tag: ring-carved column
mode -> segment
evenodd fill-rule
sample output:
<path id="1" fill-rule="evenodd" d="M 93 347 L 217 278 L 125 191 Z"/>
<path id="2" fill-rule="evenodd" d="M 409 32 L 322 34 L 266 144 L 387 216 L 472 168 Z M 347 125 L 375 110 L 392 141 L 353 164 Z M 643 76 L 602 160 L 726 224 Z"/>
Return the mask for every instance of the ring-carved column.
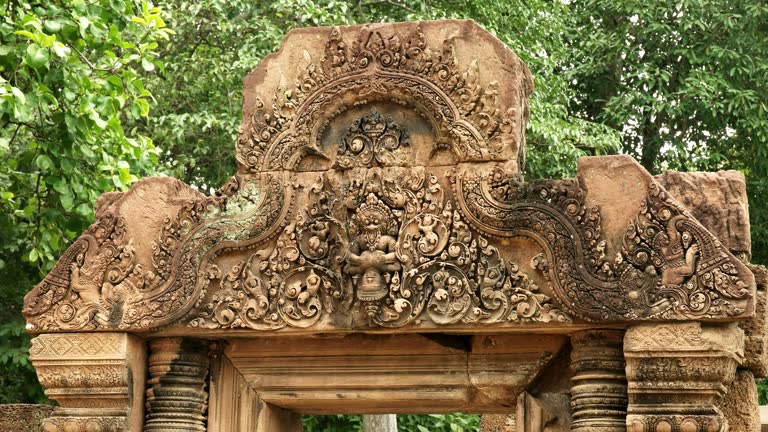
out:
<path id="1" fill-rule="evenodd" d="M 585 432 L 625 432 L 626 426 L 627 398 L 627 386 L 622 345 L 624 335 L 622 331 L 610 330 L 590 330 L 571 335 L 572 352 L 571 357 L 571 367 L 573 371 L 571 394 L 571 404 L 573 415 L 572 431 Z"/>
<path id="2" fill-rule="evenodd" d="M 150 341 L 149 368 L 149 387 L 147 391 L 147 413 L 144 432 L 171 432 L 206 431 L 207 392 L 205 387 L 209 370 L 209 342 L 203 340 L 176 338 L 163 338 Z"/>
<path id="3" fill-rule="evenodd" d="M 142 340 L 125 333 L 62 333 L 58 334 L 43 334 L 33 338 L 30 350 L 30 359 L 36 370 L 40 383 L 46 387 L 46 395 L 60 404 L 45 422 L 42 429 L 46 432 L 88 432 L 92 431 L 113 432 L 141 432 L 143 420 L 143 393 L 146 369 L 146 348 Z"/>
<path id="4" fill-rule="evenodd" d="M 743 360 L 744 337 L 742 330 L 735 325 L 691 323 L 640 325 L 629 329 L 626 334 L 624 347 L 627 366 L 629 404 L 627 422 L 627 432 L 724 432 L 728 430 L 727 422 L 717 406 L 717 402 L 725 395 L 727 385 L 734 379 L 737 367 Z"/>

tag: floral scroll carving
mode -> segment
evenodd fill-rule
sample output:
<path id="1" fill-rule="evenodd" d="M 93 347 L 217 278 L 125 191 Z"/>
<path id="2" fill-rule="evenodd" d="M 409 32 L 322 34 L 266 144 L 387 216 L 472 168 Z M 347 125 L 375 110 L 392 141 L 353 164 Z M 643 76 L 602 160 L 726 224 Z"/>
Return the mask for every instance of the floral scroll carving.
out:
<path id="1" fill-rule="evenodd" d="M 290 193 L 280 178 L 267 176 L 259 178 L 244 178 L 227 185 L 219 195 L 185 202 L 174 217 L 168 217 L 152 247 L 151 268 L 146 268 L 136 262 L 132 240 L 125 238 L 122 218 L 109 211 L 103 214 L 67 251 L 48 276 L 25 297 L 24 313 L 33 331 L 113 329 L 147 329 L 173 321 L 190 309 L 203 291 L 207 279 L 198 277 L 198 268 L 217 254 L 227 250 L 262 241 L 274 232 L 284 219 L 287 208 L 285 201 Z"/>
<path id="2" fill-rule="evenodd" d="M 274 247 L 260 250 L 224 275 L 213 265 L 208 272 L 221 288 L 190 322 L 193 327 L 274 329 L 285 327 L 309 327 L 324 319 L 331 319 L 336 311 L 342 316 L 361 312 L 361 319 L 353 327 L 397 327 L 428 322 L 439 325 L 511 322 L 570 322 L 571 318 L 553 304 L 553 299 L 541 292 L 522 266 L 502 258 L 498 250 L 484 237 L 476 235 L 464 221 L 436 176 L 422 169 L 405 171 L 373 169 L 354 173 L 349 176 L 327 173 L 307 190 L 308 210 L 297 214 L 279 236 Z"/>
<path id="3" fill-rule="evenodd" d="M 605 254 L 605 242 L 601 240 L 599 208 L 587 206 L 584 193 L 577 182 L 570 180 L 522 184 L 498 171 L 483 176 L 471 175 L 458 177 L 454 183 L 456 196 L 461 209 L 473 227 L 486 234 L 499 237 L 526 236 L 537 240 L 546 251 L 537 260 L 538 269 L 546 275 L 566 308 L 579 317 L 590 320 L 693 319 L 736 317 L 751 313 L 754 306 L 750 289 L 745 281 L 751 280 L 751 275 L 722 246 L 719 241 L 683 209 L 678 206 L 659 185 L 652 183 L 636 217 L 629 222 L 621 250 L 611 262 Z"/>

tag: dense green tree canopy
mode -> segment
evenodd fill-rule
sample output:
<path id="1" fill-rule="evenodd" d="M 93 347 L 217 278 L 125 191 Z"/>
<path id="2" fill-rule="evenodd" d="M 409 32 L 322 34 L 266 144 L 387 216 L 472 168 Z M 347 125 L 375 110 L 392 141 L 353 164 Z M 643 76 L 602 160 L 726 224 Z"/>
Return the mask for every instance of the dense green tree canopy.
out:
<path id="1" fill-rule="evenodd" d="M 25 355 L 28 344 L 20 313 L 21 297 L 48 271 L 63 249 L 93 220 L 93 203 L 102 192 L 124 189 L 143 175 L 173 175 L 205 191 L 217 187 L 235 171 L 233 143 L 240 120 L 242 78 L 268 53 L 276 50 L 284 33 L 294 27 L 445 18 L 472 18 L 510 46 L 532 69 L 536 87 L 531 102 L 531 118 L 527 134 L 529 178 L 573 176 L 578 156 L 622 152 L 636 156 L 650 171 L 740 169 L 748 176 L 755 262 L 768 261 L 768 20 L 768 5 L 759 0 L 609 1 L 512 0 L 491 2 L 481 0 L 389 1 L 295 0 L 259 1 L 243 0 L 160 0 L 155 5 L 139 0 L 75 0 L 29 1 L 9 0 L 0 6 L 0 294 L 0 402 L 41 400 L 40 388 L 25 384 L 35 379 Z M 435 416 L 432 423 L 459 424 Z"/>
<path id="2" fill-rule="evenodd" d="M 0 207 L 0 364 L 0 403 L 40 398 L 40 388 L 24 384 L 36 381 L 26 358 L 27 341 L 20 313 L 21 298 L 50 268 L 67 244 L 93 221 L 93 203 L 102 192 L 125 188 L 140 176 L 157 172 L 158 156 L 151 139 L 132 130 L 132 122 L 147 116 L 153 100 L 144 85 L 145 73 L 156 68 L 156 49 L 173 34 L 165 25 L 159 9 L 143 1 L 76 1 L 8 2 L 3 4 L 0 19 Z"/>

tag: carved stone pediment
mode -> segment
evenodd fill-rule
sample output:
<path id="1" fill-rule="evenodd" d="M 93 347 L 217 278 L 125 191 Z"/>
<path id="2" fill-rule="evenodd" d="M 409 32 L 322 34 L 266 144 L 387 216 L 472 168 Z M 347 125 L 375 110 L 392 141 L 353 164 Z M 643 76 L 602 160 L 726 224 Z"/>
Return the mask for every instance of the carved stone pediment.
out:
<path id="1" fill-rule="evenodd" d="M 468 329 L 569 328 L 594 321 L 620 325 L 632 321 L 731 321 L 751 318 L 755 307 L 755 281 L 748 268 L 630 157 L 618 156 L 585 160 L 576 179 L 524 182 L 521 176 L 528 97 L 532 89 L 531 73 L 510 50 L 471 21 L 448 21 L 295 30 L 288 35 L 281 52 L 268 56 L 245 81 L 244 119 L 237 143 L 238 173 L 213 196 L 205 196 L 171 178 L 144 179 L 125 193 L 102 200 L 95 223 L 66 252 L 50 274 L 26 296 L 24 312 L 32 332 L 111 330 L 217 333 L 225 330 L 319 332 L 346 331 L 464 331 Z"/>

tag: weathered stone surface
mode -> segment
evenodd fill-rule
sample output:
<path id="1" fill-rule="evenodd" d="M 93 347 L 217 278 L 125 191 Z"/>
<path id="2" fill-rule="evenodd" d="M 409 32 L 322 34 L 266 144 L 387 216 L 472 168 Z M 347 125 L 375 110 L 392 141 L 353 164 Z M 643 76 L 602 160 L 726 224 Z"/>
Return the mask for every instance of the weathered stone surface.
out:
<path id="1" fill-rule="evenodd" d="M 740 327 L 744 330 L 745 336 L 745 358 L 743 368 L 751 370 L 756 377 L 768 377 L 768 270 L 763 266 L 749 264 L 749 268 L 755 276 L 757 289 L 756 294 L 756 310 L 755 317 L 751 320 L 740 323 Z"/>
<path id="2" fill-rule="evenodd" d="M 32 404 L 0 404 L 0 430 L 10 432 L 41 432 L 43 427 L 43 421 L 51 414 L 55 407 L 50 405 Z"/>
<path id="3" fill-rule="evenodd" d="M 670 171 L 656 177 L 660 184 L 679 202 L 705 227 L 719 239 L 723 245 L 735 255 L 748 258 L 751 254 L 750 225 L 745 181 L 743 173 L 736 171 L 721 171 L 714 173 L 688 173 Z"/>
<path id="4" fill-rule="evenodd" d="M 165 290 L 162 282 L 168 278 L 172 267 L 172 253 L 182 233 L 166 225 L 187 205 L 203 195 L 174 178 L 160 177 L 142 179 L 127 192 L 110 194 L 97 203 L 98 220 L 72 244 L 46 278 L 26 295 L 23 311 L 28 320 L 28 330 L 37 333 L 43 332 L 104 329 L 141 328 L 149 322 L 157 323 L 172 317 L 172 313 L 182 304 L 191 299 L 182 295 L 183 288 Z M 195 217 L 188 207 L 183 221 L 187 226 Z M 152 242 L 160 233 L 167 233 L 159 243 Z"/>
<path id="5" fill-rule="evenodd" d="M 328 413 L 447 413 L 456 412 L 493 413 L 514 412 L 517 396 L 544 370 L 566 341 L 563 337 L 542 335 L 535 338 L 511 335 L 486 335 L 469 338 L 456 336 L 388 335 L 350 335 L 342 337 L 307 338 L 273 338 L 233 339 L 225 350 L 226 356 L 264 402 L 305 414 Z"/>
<path id="6" fill-rule="evenodd" d="M 364 414 L 362 420 L 363 432 L 398 432 L 397 423 L 397 416 L 394 414 L 380 414 L 376 415 L 372 414 Z"/>
<path id="7" fill-rule="evenodd" d="M 420 120 L 440 127 L 413 131 L 414 157 L 406 162 L 410 165 L 444 165 L 467 161 L 501 161 L 515 174 L 524 160 L 524 131 L 528 116 L 528 98 L 534 86 L 528 67 L 500 41 L 469 19 L 412 23 L 379 24 L 345 27 L 295 29 L 286 35 L 280 52 L 267 56 L 246 79 L 244 85 L 243 123 L 238 141 L 237 154 L 241 172 L 257 172 L 285 169 L 326 169 L 336 165 L 344 165 L 343 141 L 334 138 L 345 129 L 336 129 L 332 119 L 352 115 L 347 124 L 362 111 L 355 106 L 373 107 L 401 122 L 416 120 L 402 113 L 418 113 Z M 308 161 L 301 162 L 299 153 L 309 155 Z"/>
<path id="8" fill-rule="evenodd" d="M 258 410 L 254 409 L 259 403 L 258 396 L 243 376 L 223 353 L 223 346 L 218 345 L 211 359 L 209 386 L 209 405 L 207 425 L 209 431 L 216 431 L 251 432 L 255 431 L 258 423 Z"/>
<path id="9" fill-rule="evenodd" d="M 518 400 L 517 414 L 522 418 L 546 418 L 546 428 L 541 432 L 570 432 L 573 420 L 573 413 L 571 407 L 571 383 L 574 373 L 571 367 L 571 347 L 566 347 L 559 354 L 525 391 L 529 397 L 535 400 L 535 404 L 525 406 Z M 523 409 L 528 410 L 535 407 L 537 412 L 527 414 Z"/>
<path id="10" fill-rule="evenodd" d="M 703 216 L 712 214 L 713 203 L 690 198 L 687 209 L 627 155 L 582 159 L 577 180 L 551 180 L 523 183 L 520 174 L 531 79 L 529 71 L 510 50 L 470 20 L 295 30 L 289 34 L 281 51 L 266 58 L 246 81 L 243 124 L 237 146 L 240 171 L 216 194 L 208 198 L 172 179 L 145 179 L 124 195 L 108 194 L 98 203 L 98 221 L 74 243 L 47 277 L 26 297 L 24 310 L 32 332 L 95 330 L 151 331 L 173 325 L 173 333 L 294 330 L 333 331 L 410 328 L 428 332 L 520 327 L 570 330 L 570 323 L 672 320 L 744 320 L 754 315 L 754 276 L 690 212 L 701 201 Z M 723 173 L 733 192 L 721 198 L 743 208 L 738 181 Z M 734 248 L 748 230 L 740 215 L 733 224 Z M 668 183 L 682 189 L 682 176 L 669 176 Z M 715 181 L 704 175 L 702 185 Z"/>
<path id="11" fill-rule="evenodd" d="M 515 415 L 511 414 L 510 415 L 498 414 L 485 414 L 481 416 L 480 432 L 517 432 L 515 420 Z"/>
<path id="12" fill-rule="evenodd" d="M 737 371 L 734 381 L 729 385 L 725 396 L 719 401 L 718 406 L 727 420 L 731 431 L 759 431 L 761 427 L 758 405 L 758 398 L 754 375 L 749 371 L 741 369 Z"/>
<path id="13" fill-rule="evenodd" d="M 142 432 L 144 407 L 142 402 L 145 372 L 146 350 L 143 341 L 125 333 L 70 333 L 66 334 L 44 334 L 33 339 L 30 351 L 30 359 L 37 372 L 39 381 L 46 389 L 46 395 L 61 404 L 44 422 L 44 431 L 49 432 L 83 432 L 95 430 L 135 432 Z"/>
<path id="14" fill-rule="evenodd" d="M 716 405 L 741 363 L 758 374 L 767 373 L 765 273 L 745 266 L 750 244 L 743 181 L 736 173 L 670 174 L 654 178 L 627 155 L 581 159 L 577 179 L 523 181 L 524 137 L 532 81 L 529 70 L 503 44 L 469 20 L 294 30 L 288 35 L 280 52 L 267 57 L 245 81 L 244 117 L 236 146 L 238 173 L 210 197 L 171 179 L 144 179 L 126 193 L 107 193 L 97 201 L 96 222 L 67 250 L 49 275 L 26 296 L 24 312 L 38 348 L 86 349 L 89 343 L 66 346 L 69 339 L 90 341 L 88 330 L 134 342 L 103 362 L 98 352 L 66 360 L 61 352 L 33 352 L 33 361 L 51 396 L 64 402 L 46 423 L 51 430 L 138 430 L 144 380 L 143 341 L 114 331 L 137 333 L 152 343 L 145 431 L 217 430 L 248 431 L 300 430 L 300 413 L 476 412 L 516 414 L 516 431 L 724 431 L 728 424 Z M 209 370 L 209 339 L 219 348 Z M 623 357 L 619 336 L 628 326 Z M 115 366 L 113 375 L 89 372 Z M 571 353 L 564 335 L 573 335 Z M 207 387 L 213 399 L 207 409 Z"/>

